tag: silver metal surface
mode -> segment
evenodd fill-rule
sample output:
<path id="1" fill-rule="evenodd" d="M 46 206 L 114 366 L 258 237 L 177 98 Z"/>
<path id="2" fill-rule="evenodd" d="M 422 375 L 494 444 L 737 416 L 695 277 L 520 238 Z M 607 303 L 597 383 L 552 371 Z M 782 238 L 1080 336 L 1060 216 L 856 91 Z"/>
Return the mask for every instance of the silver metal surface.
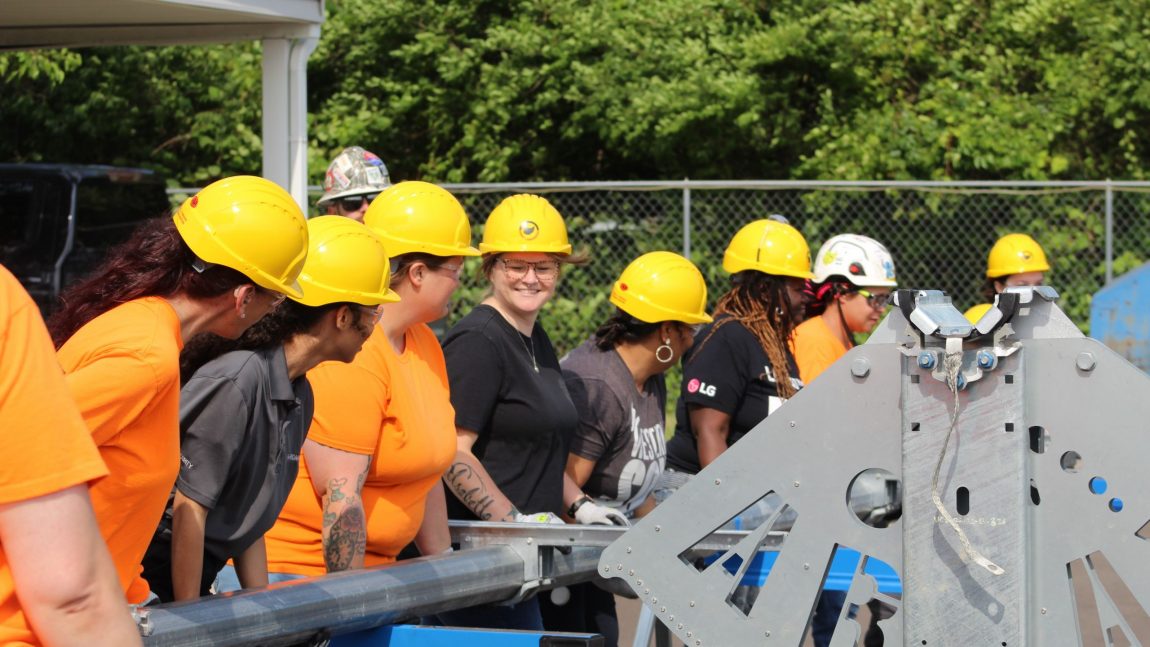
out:
<path id="1" fill-rule="evenodd" d="M 868 344 L 855 349 L 785 405 L 671 497 L 605 550 L 599 573 L 626 579 L 657 616 L 688 645 L 800 645 L 836 545 L 850 547 L 902 571 L 901 521 L 883 529 L 863 524 L 848 505 L 848 493 L 855 477 L 875 468 L 898 476 L 902 471 L 899 389 L 902 355 L 890 349 Z M 740 580 L 741 571 L 731 574 L 724 565 L 739 562 L 745 568 L 758 546 L 753 533 L 701 572 L 682 554 L 768 492 L 776 493 L 798 515 L 790 532 L 782 541 L 780 553 L 749 616 L 729 600 Z M 870 580 L 869 587 L 855 587 L 848 594 L 848 602 L 862 606 L 872 597 L 883 599 Z M 861 357 L 871 365 L 867 377 L 853 376 L 848 368 Z"/>
<path id="2" fill-rule="evenodd" d="M 521 557 L 508 546 L 492 546 L 450 555 L 422 558 L 379 567 L 278 584 L 262 589 L 215 596 L 192 602 L 166 604 L 148 608 L 152 634 L 143 640 L 148 646 L 287 645 L 318 638 L 353 632 L 442 611 L 505 600 L 517 593 L 522 583 L 524 567 Z M 584 579 L 593 571 L 600 549 L 586 548 L 555 558 L 553 577 L 558 584 L 577 574 Z"/>
<path id="3" fill-rule="evenodd" d="M 213 596 L 192 602 L 167 604 L 139 609 L 135 616 L 146 645 L 288 645 L 333 635 L 340 635 L 426 615 L 480 604 L 507 602 L 528 593 L 587 581 L 597 577 L 596 567 L 602 548 L 621 536 L 623 527 L 543 524 L 511 524 L 453 521 L 449 523 L 453 539 L 462 549 L 452 554 L 405 561 L 385 566 L 272 585 L 264 589 Z M 747 531 L 717 531 L 698 546 L 700 555 L 732 546 L 747 536 Z M 782 533 L 773 533 L 767 545 L 778 542 Z"/>
<path id="4" fill-rule="evenodd" d="M 861 561 L 849 590 L 847 607 L 879 598 L 895 608 L 894 616 L 880 623 L 886 645 L 1142 645 L 1150 647 L 1150 507 L 1145 462 L 1150 444 L 1145 429 L 1150 416 L 1150 379 L 1097 341 L 1086 339 L 1053 302 L 1057 295 L 1051 288 L 1018 288 L 1001 297 L 999 316 L 978 330 L 955 320 L 956 311 L 934 293 L 901 291 L 900 298 L 924 302 L 925 311 L 893 309 L 864 346 L 857 347 L 755 429 L 603 552 L 599 573 L 628 580 L 651 610 L 688 645 L 801 645 L 834 547 L 846 546 L 891 565 L 903 580 L 902 601 L 878 594 Z M 755 605 L 745 615 L 730 599 L 741 571 L 729 565 L 751 557 L 755 532 L 702 571 L 682 555 L 691 545 L 764 494 L 774 492 L 798 515 Z M 845 502 L 885 470 L 904 490 L 902 518 L 886 527 L 866 526 Z M 972 562 L 945 516 L 954 517 L 973 548 L 1003 569 L 1001 576 Z M 858 644 L 863 630 L 842 614 L 831 647 Z M 936 487 L 945 517 L 931 500 Z"/>

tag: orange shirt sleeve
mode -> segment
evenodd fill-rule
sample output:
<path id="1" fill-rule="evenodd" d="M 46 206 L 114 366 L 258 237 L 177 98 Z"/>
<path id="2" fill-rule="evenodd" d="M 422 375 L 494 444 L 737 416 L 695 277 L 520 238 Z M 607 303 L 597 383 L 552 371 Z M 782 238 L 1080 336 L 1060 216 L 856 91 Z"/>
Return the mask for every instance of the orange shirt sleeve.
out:
<path id="1" fill-rule="evenodd" d="M 325 362 L 308 373 L 315 400 L 315 413 L 307 438 L 322 445 L 356 454 L 373 455 L 378 445 L 386 403 L 390 396 L 387 382 L 373 373 L 355 365 L 336 362 Z"/>
<path id="2" fill-rule="evenodd" d="M 793 351 L 802 382 L 807 386 L 819 375 L 845 354 L 847 349 L 839 341 L 835 339 L 825 324 L 816 317 L 802 323 L 793 333 Z"/>

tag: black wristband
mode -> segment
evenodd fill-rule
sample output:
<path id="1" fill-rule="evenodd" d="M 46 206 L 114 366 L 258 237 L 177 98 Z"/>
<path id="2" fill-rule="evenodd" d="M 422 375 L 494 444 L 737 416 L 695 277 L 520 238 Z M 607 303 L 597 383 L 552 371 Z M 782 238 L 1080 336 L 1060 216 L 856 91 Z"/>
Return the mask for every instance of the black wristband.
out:
<path id="1" fill-rule="evenodd" d="M 593 499 L 587 495 L 584 494 L 570 505 L 567 511 L 569 517 L 574 518 L 577 510 L 585 503 L 594 501 Z"/>

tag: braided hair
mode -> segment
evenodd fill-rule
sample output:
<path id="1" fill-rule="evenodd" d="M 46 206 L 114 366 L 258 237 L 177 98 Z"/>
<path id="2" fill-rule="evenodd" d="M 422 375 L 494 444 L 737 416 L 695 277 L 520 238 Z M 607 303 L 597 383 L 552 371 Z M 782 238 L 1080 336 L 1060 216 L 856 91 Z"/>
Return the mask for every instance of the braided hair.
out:
<path id="1" fill-rule="evenodd" d="M 739 322 L 756 337 L 767 356 L 776 379 L 776 387 L 780 397 L 788 398 L 794 395 L 796 390 L 792 383 L 788 359 L 788 344 L 794 327 L 795 311 L 788 296 L 785 277 L 772 275 L 753 270 L 746 270 L 732 275 L 732 288 L 719 299 L 714 313 L 715 323 L 707 335 L 698 344 L 698 352 L 721 326 L 734 321 Z M 718 315 L 729 315 L 722 318 Z"/>

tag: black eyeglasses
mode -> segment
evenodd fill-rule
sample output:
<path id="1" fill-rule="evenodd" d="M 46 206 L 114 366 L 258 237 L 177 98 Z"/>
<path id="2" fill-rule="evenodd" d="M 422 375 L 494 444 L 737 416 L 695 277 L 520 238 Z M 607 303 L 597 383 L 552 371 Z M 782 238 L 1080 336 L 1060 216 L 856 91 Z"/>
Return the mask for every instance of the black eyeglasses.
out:
<path id="1" fill-rule="evenodd" d="M 869 306 L 876 309 L 883 309 L 888 305 L 892 296 L 891 293 L 881 294 L 874 294 L 864 289 L 860 289 L 856 292 L 867 300 Z"/>
<path id="2" fill-rule="evenodd" d="M 348 196 L 339 198 L 337 202 L 342 209 L 349 212 L 359 210 L 365 203 L 369 204 L 380 194 L 376 193 L 366 194 Z"/>

